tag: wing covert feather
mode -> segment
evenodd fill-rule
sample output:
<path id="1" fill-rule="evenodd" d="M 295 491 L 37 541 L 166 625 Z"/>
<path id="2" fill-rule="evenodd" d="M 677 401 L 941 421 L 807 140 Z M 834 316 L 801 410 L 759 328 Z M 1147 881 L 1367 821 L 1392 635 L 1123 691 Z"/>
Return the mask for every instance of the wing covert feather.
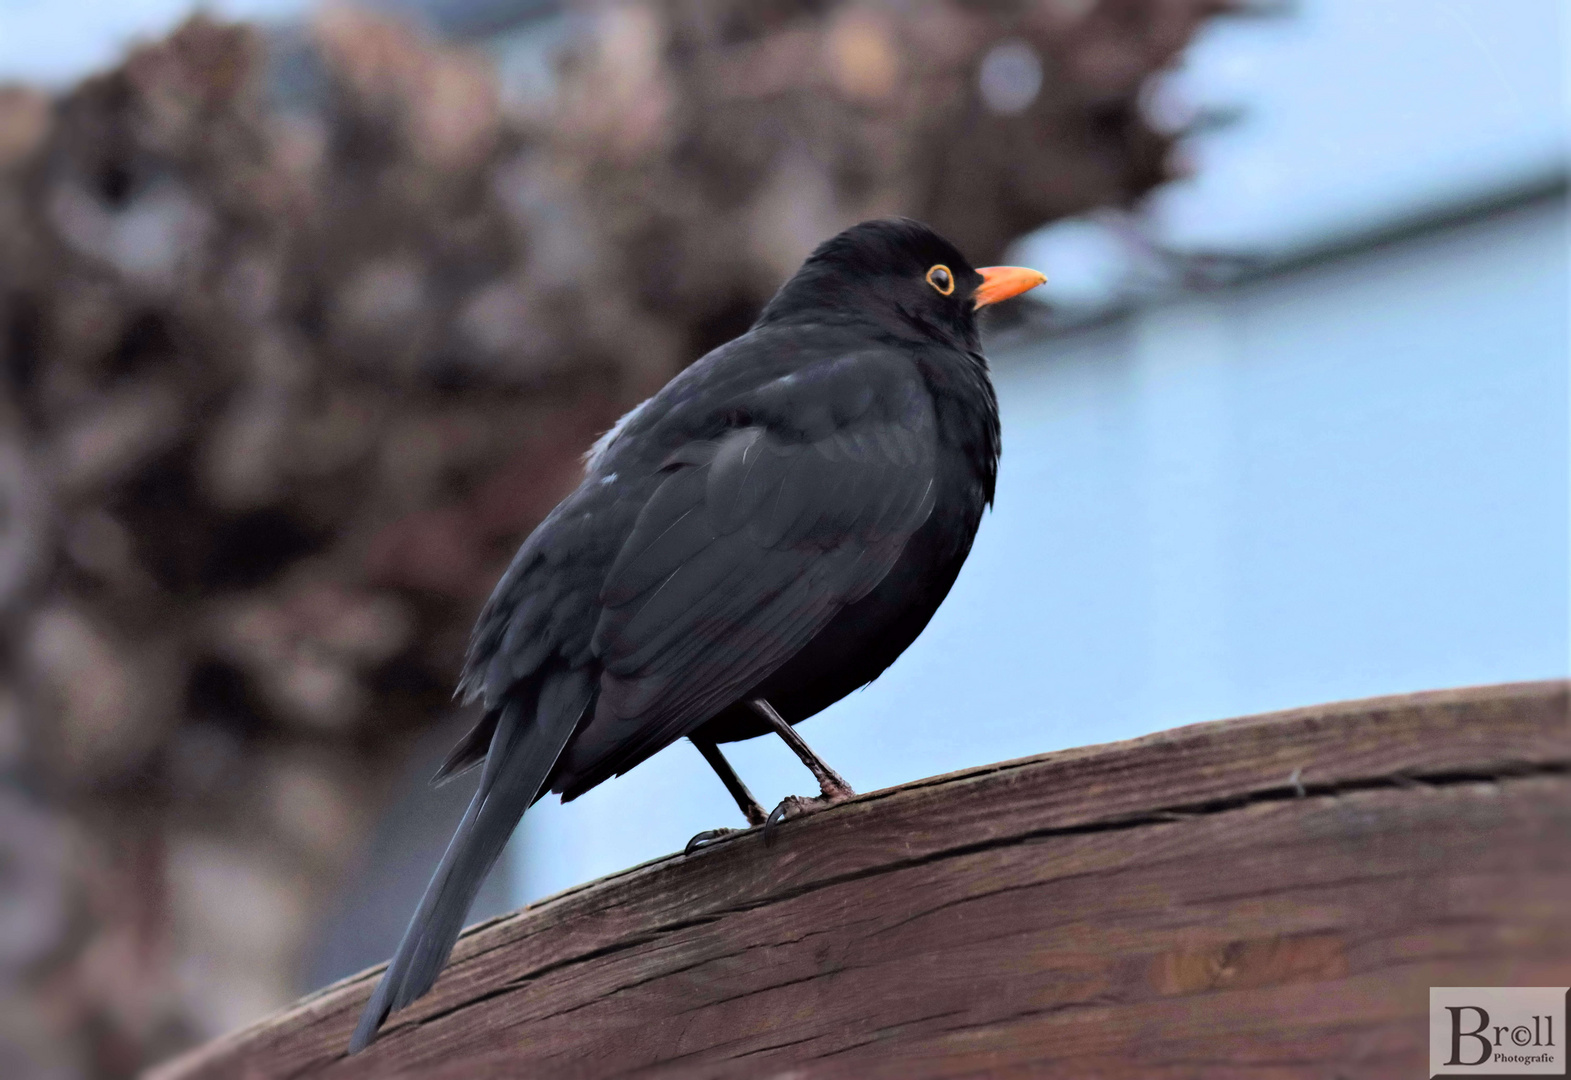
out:
<path id="1" fill-rule="evenodd" d="M 563 785 L 569 796 L 696 728 L 785 663 L 845 606 L 863 597 L 882 580 L 933 508 L 937 437 L 931 405 L 919 385 L 903 385 L 878 408 L 876 395 L 852 395 L 862 412 L 834 423 L 818 416 L 807 433 L 757 421 L 669 458 L 668 475 L 644 505 L 601 590 L 602 611 L 591 647 L 605 667 L 596 709 L 566 754 Z"/>

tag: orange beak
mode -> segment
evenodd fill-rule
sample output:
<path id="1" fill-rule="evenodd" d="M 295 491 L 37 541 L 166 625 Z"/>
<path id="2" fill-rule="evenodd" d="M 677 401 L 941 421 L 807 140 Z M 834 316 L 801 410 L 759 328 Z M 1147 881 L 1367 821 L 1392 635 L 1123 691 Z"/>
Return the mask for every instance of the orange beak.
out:
<path id="1" fill-rule="evenodd" d="M 978 309 L 1021 294 L 1046 282 L 1047 278 L 1038 271 L 1021 267 L 999 266 L 978 269 L 984 281 L 975 294 L 975 307 Z"/>

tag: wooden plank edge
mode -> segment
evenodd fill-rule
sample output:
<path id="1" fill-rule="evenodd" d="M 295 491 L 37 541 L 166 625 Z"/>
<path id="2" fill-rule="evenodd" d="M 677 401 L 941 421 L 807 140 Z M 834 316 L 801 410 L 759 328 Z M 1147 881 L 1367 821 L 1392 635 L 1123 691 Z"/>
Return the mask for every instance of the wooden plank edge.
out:
<path id="1" fill-rule="evenodd" d="M 1131 739 L 1064 749 L 960 770 L 866 793 L 806 821 L 810 822 L 856 805 L 865 806 L 937 788 L 968 785 L 1031 769 L 1055 767 L 1160 748 L 1176 748 L 1200 741 L 1223 741 L 1263 729 L 1356 722 L 1373 714 L 1539 705 L 1565 718 L 1565 740 L 1558 753 L 1536 764 L 1571 765 L 1571 680 L 1545 680 L 1444 689 L 1350 700 L 1180 726 Z M 192 1049 L 145 1072 L 145 1080 L 182 1080 L 237 1057 L 246 1046 L 284 1028 L 299 1030 L 336 1017 L 349 1008 L 357 1009 L 386 965 L 380 964 L 339 980 L 250 1025 Z M 685 860 L 676 852 L 570 888 L 466 928 L 459 945 L 471 944 L 501 928 L 516 926 L 602 892 L 628 887 Z M 705 851 L 706 857 L 720 854 L 728 844 Z M 461 957 L 455 948 L 454 963 L 474 956 Z M 1239 791 L 1240 798 L 1259 793 Z"/>

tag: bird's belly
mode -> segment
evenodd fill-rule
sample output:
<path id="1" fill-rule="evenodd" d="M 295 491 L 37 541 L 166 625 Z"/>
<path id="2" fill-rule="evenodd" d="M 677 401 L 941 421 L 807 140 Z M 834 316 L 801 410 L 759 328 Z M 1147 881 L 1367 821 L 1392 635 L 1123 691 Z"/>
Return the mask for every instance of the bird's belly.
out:
<path id="1" fill-rule="evenodd" d="M 976 524 L 936 513 L 908 543 L 899 561 L 870 594 L 846 608 L 788 662 L 743 698 L 763 697 L 792 725 L 813 715 L 880 675 L 919 635 L 949 591 L 970 548 Z M 769 730 L 750 708 L 738 702 L 703 726 L 702 733 L 720 743 L 763 735 Z"/>

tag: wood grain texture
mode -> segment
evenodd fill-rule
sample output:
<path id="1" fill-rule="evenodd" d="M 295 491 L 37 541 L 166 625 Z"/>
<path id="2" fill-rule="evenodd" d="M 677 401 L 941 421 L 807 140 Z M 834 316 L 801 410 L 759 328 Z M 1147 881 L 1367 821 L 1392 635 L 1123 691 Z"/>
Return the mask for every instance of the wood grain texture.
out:
<path id="1" fill-rule="evenodd" d="M 376 973 L 366 972 L 306 998 L 292 1009 L 155 1070 L 155 1080 L 237 1077 L 763 1076 L 856 1077 L 1043 1076 L 1260 1078 L 1423 1075 L 1429 985 L 1563 985 L 1571 975 L 1571 723 L 1565 682 L 1428 692 L 1186 727 L 1141 739 L 1008 762 L 876 792 L 781 828 L 769 848 L 755 830 L 690 857 L 669 857 L 575 889 L 467 931 L 433 994 L 394 1018 L 377 1044 L 353 1059 L 342 1053 Z"/>

